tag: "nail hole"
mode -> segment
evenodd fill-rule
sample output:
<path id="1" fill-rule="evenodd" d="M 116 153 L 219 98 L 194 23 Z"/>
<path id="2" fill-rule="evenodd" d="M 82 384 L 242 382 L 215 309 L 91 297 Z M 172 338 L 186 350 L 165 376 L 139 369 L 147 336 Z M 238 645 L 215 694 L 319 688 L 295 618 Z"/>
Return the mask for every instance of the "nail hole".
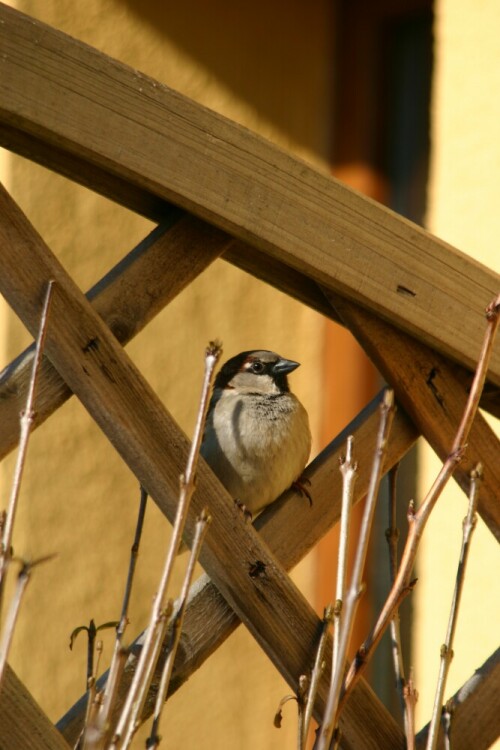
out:
<path id="1" fill-rule="evenodd" d="M 416 292 L 402 285 L 398 285 L 397 288 L 397 292 L 405 296 L 414 297 L 416 296 Z"/>

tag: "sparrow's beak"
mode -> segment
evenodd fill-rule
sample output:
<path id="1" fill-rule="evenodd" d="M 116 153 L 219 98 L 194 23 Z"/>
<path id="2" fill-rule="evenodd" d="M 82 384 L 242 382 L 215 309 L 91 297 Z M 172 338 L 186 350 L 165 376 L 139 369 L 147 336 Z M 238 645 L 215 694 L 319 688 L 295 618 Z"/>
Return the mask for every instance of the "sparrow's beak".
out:
<path id="1" fill-rule="evenodd" d="M 276 374 L 286 374 L 293 371 L 300 366 L 300 363 L 288 359 L 280 358 L 273 367 L 273 372 Z"/>

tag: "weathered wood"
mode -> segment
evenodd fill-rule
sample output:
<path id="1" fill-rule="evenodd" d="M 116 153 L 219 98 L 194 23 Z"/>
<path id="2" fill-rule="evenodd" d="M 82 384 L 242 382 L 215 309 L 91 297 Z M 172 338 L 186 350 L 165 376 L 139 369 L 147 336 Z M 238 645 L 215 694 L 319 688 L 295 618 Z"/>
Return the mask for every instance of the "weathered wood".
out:
<path id="1" fill-rule="evenodd" d="M 0 747 L 4 750 L 70 750 L 67 742 L 44 713 L 11 668 L 7 666 L 0 697 Z"/>
<path id="2" fill-rule="evenodd" d="M 152 232 L 88 292 L 87 296 L 120 343 L 125 344 L 141 331 L 148 322 L 207 267 L 224 249 L 230 240 L 228 236 L 207 224 L 172 208 L 170 219 Z M 34 345 L 27 349 L 2 372 L 0 378 L 0 415 L 2 427 L 0 434 L 0 458 L 4 457 L 17 444 L 19 433 L 19 413 L 24 408 L 31 370 Z M 39 372 L 37 390 L 37 406 L 34 427 L 38 426 L 72 395 L 69 388 L 48 360 L 44 358 Z"/>
<path id="3" fill-rule="evenodd" d="M 184 468 L 189 446 L 187 439 L 106 326 L 6 192 L 0 192 L 0 290 L 31 332 L 36 331 L 46 287 L 50 279 L 55 281 L 50 315 L 58 324 L 48 327 L 45 343 L 46 354 L 148 492 L 169 519 L 173 519 L 177 505 L 179 475 Z M 228 603 L 233 608 L 288 682 L 296 689 L 299 677 L 309 667 L 320 624 L 317 616 L 254 528 L 243 522 L 242 514 L 203 460 L 198 467 L 198 481 L 186 527 L 186 535 L 189 542 L 197 515 L 208 504 L 213 521 L 200 557 L 201 563 Z M 369 726 L 357 718 L 344 726 L 346 748 L 401 747 L 399 730 L 380 706 L 379 721 Z M 326 693 L 323 684 L 316 703 L 320 712 Z M 257 561 L 261 575 L 251 575 Z"/>
<path id="4" fill-rule="evenodd" d="M 500 736 L 500 713 L 498 703 L 498 697 L 500 693 L 500 649 L 497 649 L 460 689 L 455 694 L 450 700 L 452 712 L 451 737 L 451 747 L 455 750 L 488 750 Z M 422 750 L 426 747 L 429 725 L 426 725 L 417 736 L 417 750 Z M 443 741 L 441 730 L 439 743 Z"/>
<path id="5" fill-rule="evenodd" d="M 354 434 L 354 450 L 359 472 L 354 491 L 354 502 L 360 501 L 367 491 L 378 418 L 379 396 L 358 415 L 307 468 L 305 475 L 310 481 L 314 501 L 311 508 L 295 491 L 289 491 L 278 501 L 264 511 L 255 522 L 260 534 L 287 570 L 293 567 L 340 518 L 341 476 L 338 470 L 340 459 L 344 455 L 347 435 Z M 174 692 L 188 679 L 234 630 L 240 622 L 211 581 L 205 576 L 196 585 L 188 606 L 179 650 L 176 658 L 170 694 Z M 400 409 L 396 414 L 384 466 L 384 472 L 402 458 L 416 440 L 418 433 Z M 85 694 L 57 725 L 69 743 L 73 744 L 81 730 L 87 700 Z M 374 715 L 374 698 L 364 682 L 355 700 L 364 717 Z M 143 718 L 151 714 L 154 697 L 150 696 Z M 123 693 L 132 677 L 134 671 L 132 666 L 127 673 Z M 355 709 L 349 703 L 347 722 L 351 721 L 350 713 Z"/>
<path id="6" fill-rule="evenodd" d="M 467 393 L 447 361 L 443 357 L 351 303 L 331 296 L 332 303 L 368 355 L 395 391 L 397 397 L 426 439 L 443 461 L 448 456 L 466 405 Z M 496 538 L 500 542 L 500 441 L 479 412 L 469 434 L 466 452 L 453 475 L 468 496 L 470 487 L 470 470 L 481 461 L 484 471 L 478 501 L 478 511 Z M 482 339 L 487 326 L 484 319 Z"/>
<path id="7" fill-rule="evenodd" d="M 245 268 L 287 294 L 291 295 L 334 320 L 338 320 L 349 328 L 387 381 L 395 390 L 398 400 L 404 407 L 437 454 L 444 460 L 448 454 L 464 409 L 471 375 L 433 350 L 360 307 L 320 287 L 298 272 L 285 272 L 280 263 L 247 257 Z M 478 509 L 483 519 L 497 539 L 500 539 L 500 505 L 498 501 L 500 483 L 499 440 L 479 412 L 471 431 L 466 455 L 455 471 L 454 476 L 464 491 L 468 492 L 470 469 L 480 460 L 487 469 L 482 483 Z M 491 388 L 480 405 L 500 417 L 500 394 L 498 388 Z M 234 262 L 238 262 L 237 256 L 244 254 L 244 248 L 234 241 L 224 255 Z M 483 336 L 486 323 L 483 317 Z"/>
<path id="8" fill-rule="evenodd" d="M 174 202 L 251 244 L 332 290 L 359 303 L 466 366 L 472 367 L 478 354 L 482 328 L 482 311 L 500 287 L 500 277 L 480 264 L 383 207 L 353 191 L 232 122 L 204 108 L 142 74 L 57 31 L 2 5 L 0 9 L 0 42 L 2 57 L 2 86 L 0 90 L 0 136 L 4 144 L 136 209 L 162 211 L 158 199 Z M 493 382 L 500 385 L 500 349 L 495 350 L 489 374 Z"/>
<path id="9" fill-rule="evenodd" d="M 313 280 L 296 270 L 254 248 L 252 249 L 238 240 L 234 240 L 228 247 L 224 254 L 223 258 L 245 271 L 264 281 L 338 323 L 345 325 L 337 312 L 327 300 L 323 291 Z M 481 408 L 500 419 L 500 388 L 490 382 L 485 385 L 480 404 Z M 469 388 L 473 375 L 472 371 L 453 362 L 447 360 L 447 371 L 452 374 L 465 391 Z M 412 345 L 413 337 L 406 335 L 408 350 Z"/>

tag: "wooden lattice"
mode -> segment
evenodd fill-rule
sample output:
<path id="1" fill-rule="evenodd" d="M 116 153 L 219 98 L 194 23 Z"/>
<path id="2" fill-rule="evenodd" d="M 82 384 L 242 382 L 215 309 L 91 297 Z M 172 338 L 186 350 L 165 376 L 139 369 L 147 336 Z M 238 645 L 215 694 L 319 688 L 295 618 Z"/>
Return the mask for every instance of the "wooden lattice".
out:
<path id="1" fill-rule="evenodd" d="M 483 309 L 500 289 L 500 279 L 494 273 L 409 222 L 322 174 L 235 124 L 96 51 L 5 6 L 0 6 L 2 81 L 0 89 L 0 143 L 160 223 L 159 227 L 85 298 L 5 190 L 0 193 L 0 291 L 30 331 L 35 334 L 48 280 L 57 280 L 51 311 L 57 323 L 47 333 L 37 419 L 40 424 L 74 392 L 170 521 L 175 511 L 179 476 L 187 456 L 188 441 L 121 347 L 219 255 L 350 328 L 393 388 L 407 413 L 397 411 L 386 466 L 396 463 L 422 433 L 442 458 L 446 456 L 465 402 L 467 387 L 484 332 Z M 257 529 L 241 523 L 229 497 L 207 467 L 201 466 L 187 534 L 203 504 L 208 504 L 214 520 L 200 559 L 211 580 L 191 602 L 186 624 L 191 650 L 181 650 L 175 667 L 174 690 L 217 648 L 242 620 L 294 690 L 299 675 L 308 670 L 320 620 L 286 574 L 338 519 L 339 507 L 333 503 L 340 437 L 308 469 L 316 498 L 312 510 L 285 498 L 258 518 Z M 9 671 L 0 702 L 0 746 L 68 748 L 83 718 L 78 707 L 60 724 L 63 740 L 13 673 Z M 498 653 L 483 666 L 481 678 L 457 704 L 454 720 L 456 748 L 486 748 L 500 734 L 500 713 L 491 698 L 500 687 Z M 403 734 L 365 682 L 359 682 L 342 718 L 345 748 L 403 748 Z M 500 539 L 500 468 L 498 439 L 479 414 L 472 430 L 467 458 L 455 475 L 463 487 L 471 465 L 479 460 L 486 466 L 479 511 L 493 534 Z M 14 366 L 0 393 L 0 455 L 5 455 L 17 442 L 18 414 L 26 382 L 27 358 Z M 361 471 L 355 490 L 359 500 L 365 493 L 375 417 L 370 407 L 353 426 Z M 491 365 L 483 407 L 500 416 L 500 350 L 497 345 Z M 315 714 L 321 719 L 327 687 L 325 677 L 319 691 Z M 250 575 L 256 560 L 263 575 Z"/>

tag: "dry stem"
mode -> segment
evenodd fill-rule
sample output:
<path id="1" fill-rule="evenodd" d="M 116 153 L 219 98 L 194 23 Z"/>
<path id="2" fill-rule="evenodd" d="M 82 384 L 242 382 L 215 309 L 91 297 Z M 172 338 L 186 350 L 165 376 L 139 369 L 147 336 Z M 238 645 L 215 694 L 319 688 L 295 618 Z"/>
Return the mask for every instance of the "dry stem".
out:
<path id="1" fill-rule="evenodd" d="M 123 636 L 128 623 L 128 612 L 131 593 L 142 533 L 148 495 L 145 489 L 141 486 L 140 491 L 140 502 L 133 544 L 131 548 L 129 567 L 125 588 L 121 615 L 117 630 L 113 655 L 110 666 L 108 678 L 98 713 L 94 717 L 94 725 L 91 734 L 97 738 L 92 747 L 99 748 L 104 744 L 109 723 L 109 719 L 118 693 L 119 682 L 126 662 L 127 654 L 123 646 Z"/>
<path id="2" fill-rule="evenodd" d="M 3 680 L 8 654 L 21 604 L 27 585 L 30 579 L 32 570 L 35 566 L 40 564 L 53 558 L 55 556 L 49 555 L 32 562 L 21 561 L 21 568 L 18 575 L 17 582 L 14 593 L 11 600 L 3 630 L 0 646 L 0 687 Z"/>
<path id="3" fill-rule="evenodd" d="M 20 435 L 18 452 L 8 507 L 3 520 L 3 530 L 0 549 L 0 606 L 2 601 L 6 573 L 12 554 L 11 550 L 13 529 L 18 502 L 21 482 L 26 458 L 28 443 L 35 415 L 34 407 L 35 401 L 37 379 L 42 356 L 48 321 L 50 304 L 55 282 L 51 280 L 48 284 L 41 316 L 25 408 L 20 414 Z"/>
<path id="4" fill-rule="evenodd" d="M 306 695 L 308 688 L 308 680 L 306 675 L 299 675 L 297 695 L 289 694 L 281 699 L 277 710 L 274 717 L 274 726 L 279 729 L 282 723 L 282 713 L 283 707 L 287 702 L 296 701 L 297 705 L 298 713 L 297 744 L 297 750 L 305 750 L 305 739 L 306 735 L 304 731 L 304 726 L 306 699 Z"/>
<path id="5" fill-rule="evenodd" d="M 179 501 L 171 540 L 168 549 L 159 588 L 153 604 L 150 620 L 137 666 L 117 727 L 111 748 L 128 748 L 137 726 L 148 687 L 146 683 L 152 672 L 162 641 L 160 635 L 164 633 L 166 625 L 166 594 L 171 578 L 175 559 L 179 549 L 192 495 L 195 488 L 194 479 L 209 401 L 209 396 L 216 364 L 221 354 L 221 346 L 217 343 L 211 343 L 205 353 L 205 373 L 194 435 L 188 458 L 185 475 L 181 476 Z"/>
<path id="6" fill-rule="evenodd" d="M 415 745 L 414 726 L 409 715 L 409 704 L 405 697 L 407 690 L 404 672 L 400 627 L 399 610 L 396 610 L 390 622 L 391 646 L 397 691 L 400 697 L 403 714 L 405 733 L 407 744 L 407 750 L 411 750 Z M 398 565 L 398 557 L 397 553 L 399 534 L 399 530 L 397 526 L 397 475 L 399 464 L 397 464 L 389 471 L 388 518 L 388 527 L 386 532 L 389 554 L 390 575 L 391 585 L 395 582 Z"/>
<path id="7" fill-rule="evenodd" d="M 16 586 L 7 614 L 0 646 L 0 686 L 2 684 L 8 654 L 12 640 L 15 626 L 19 612 L 21 603 L 25 590 L 30 578 L 30 566 L 24 562 L 18 575 Z"/>
<path id="8" fill-rule="evenodd" d="M 463 530 L 462 543 L 456 579 L 445 642 L 441 648 L 441 656 L 440 667 L 432 715 L 430 723 L 427 744 L 427 750 L 436 750 L 441 716 L 443 708 L 443 702 L 447 679 L 453 655 L 453 644 L 468 558 L 471 539 L 476 523 L 477 518 L 476 513 L 478 489 L 482 474 L 482 468 L 479 464 L 471 473 L 471 481 L 468 511 L 463 523 Z"/>
<path id="9" fill-rule="evenodd" d="M 357 476 L 357 465 L 352 458 L 353 435 L 347 437 L 347 447 L 346 456 L 340 467 L 342 478 L 342 500 L 340 526 L 335 605 L 334 610 L 334 622 L 332 668 L 332 676 L 334 673 L 339 651 L 339 642 L 343 619 L 342 613 L 346 582 L 347 570 L 348 542 L 354 486 Z"/>
<path id="10" fill-rule="evenodd" d="M 333 606 L 331 604 L 325 609 L 320 636 L 316 653 L 315 662 L 312 672 L 308 691 L 305 703 L 302 733 L 302 741 L 304 748 L 308 734 L 318 688 L 325 664 L 323 659 L 326 645 L 328 638 L 329 627 L 333 618 Z"/>
<path id="11" fill-rule="evenodd" d="M 193 542 L 181 591 L 179 608 L 174 617 L 168 655 L 164 664 L 160 684 L 156 698 L 153 722 L 150 736 L 146 748 L 157 748 L 160 742 L 159 732 L 161 715 L 165 704 L 178 645 L 180 638 L 189 593 L 194 573 L 195 566 L 211 519 L 207 509 L 204 509 L 197 522 Z"/>
<path id="12" fill-rule="evenodd" d="M 415 707 L 418 700 L 418 692 L 414 685 L 413 669 L 411 667 L 410 670 L 409 677 L 403 688 L 403 697 L 405 708 L 405 731 L 407 742 L 406 750 L 415 750 L 416 745 L 415 732 Z"/>
<path id="13" fill-rule="evenodd" d="M 392 390 L 387 390 L 384 395 L 384 399 L 381 405 L 380 422 L 369 487 L 364 510 L 349 591 L 346 598 L 344 620 L 340 638 L 338 654 L 326 704 L 324 719 L 320 732 L 317 745 L 318 750 L 327 750 L 330 746 L 334 729 L 336 725 L 339 701 L 346 661 L 347 651 L 351 635 L 358 603 L 363 590 L 362 585 L 362 578 L 368 546 L 369 538 L 382 471 L 386 448 L 394 411 L 394 398 Z"/>
<path id="14" fill-rule="evenodd" d="M 411 575 L 419 543 L 427 521 L 446 483 L 451 476 L 465 449 L 467 437 L 478 408 L 480 398 L 484 383 L 495 336 L 499 321 L 500 305 L 500 295 L 486 308 L 487 328 L 474 378 L 467 403 L 450 453 L 426 497 L 417 512 L 409 515 L 409 530 L 398 574 L 373 630 L 358 652 L 358 656 L 353 662 L 347 676 L 342 704 L 362 674 L 369 659 L 402 599 L 411 588 Z"/>

